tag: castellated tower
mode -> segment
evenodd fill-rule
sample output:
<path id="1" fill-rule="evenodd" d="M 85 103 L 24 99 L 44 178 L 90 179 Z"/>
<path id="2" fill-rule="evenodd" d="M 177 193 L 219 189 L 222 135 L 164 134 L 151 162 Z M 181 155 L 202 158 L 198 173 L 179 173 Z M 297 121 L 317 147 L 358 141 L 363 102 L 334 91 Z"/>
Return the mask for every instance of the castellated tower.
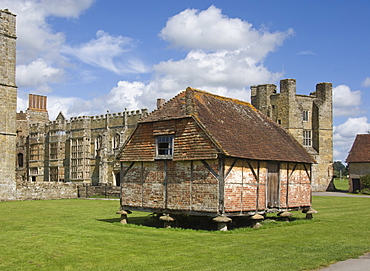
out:
<path id="1" fill-rule="evenodd" d="M 312 165 L 311 180 L 312 178 L 312 191 L 326 191 L 333 176 L 332 163 L 333 165 L 333 137 L 332 133 L 333 129 L 332 116 L 332 83 L 320 83 L 316 85 L 316 91 L 308 95 L 302 95 L 296 94 L 296 79 L 285 79 L 280 81 L 280 93 L 277 93 L 277 89 L 276 85 L 270 84 L 260 85 L 251 87 L 251 104 L 289 131 L 306 149 L 313 157 L 317 163 Z"/>
<path id="2" fill-rule="evenodd" d="M 17 93 L 17 89 L 15 81 L 16 53 L 16 16 L 7 10 L 0 10 L 0 120 L 0 149 L 2 153 L 0 160 L 0 200 L 11 200 L 15 199 L 16 184 L 15 183 L 15 157 L 16 135 L 16 115 Z"/>

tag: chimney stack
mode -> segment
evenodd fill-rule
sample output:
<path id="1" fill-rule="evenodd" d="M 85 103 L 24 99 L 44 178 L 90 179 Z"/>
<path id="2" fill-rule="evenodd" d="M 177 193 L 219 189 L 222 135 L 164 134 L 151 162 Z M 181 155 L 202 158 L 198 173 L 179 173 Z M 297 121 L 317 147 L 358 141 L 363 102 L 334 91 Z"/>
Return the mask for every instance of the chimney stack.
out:
<path id="1" fill-rule="evenodd" d="M 157 109 L 159 109 L 165 104 L 166 100 L 162 98 L 158 98 L 157 101 Z"/>
<path id="2" fill-rule="evenodd" d="M 47 97 L 45 96 L 30 94 L 29 95 L 29 106 L 28 110 L 45 111 L 47 111 L 46 106 L 47 108 Z"/>

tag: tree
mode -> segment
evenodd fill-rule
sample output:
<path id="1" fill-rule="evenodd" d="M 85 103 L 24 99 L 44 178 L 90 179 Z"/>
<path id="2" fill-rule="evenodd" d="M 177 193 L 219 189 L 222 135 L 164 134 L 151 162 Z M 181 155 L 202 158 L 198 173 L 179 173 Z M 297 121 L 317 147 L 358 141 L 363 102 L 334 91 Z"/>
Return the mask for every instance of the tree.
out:
<path id="1" fill-rule="evenodd" d="M 364 194 L 370 194 L 370 174 L 366 175 L 364 175 L 360 177 L 361 184 L 361 188 L 360 192 Z"/>
<path id="2" fill-rule="evenodd" d="M 345 167 L 341 161 L 335 161 L 333 164 L 334 174 L 338 176 L 347 176 L 348 174 L 348 169 Z"/>

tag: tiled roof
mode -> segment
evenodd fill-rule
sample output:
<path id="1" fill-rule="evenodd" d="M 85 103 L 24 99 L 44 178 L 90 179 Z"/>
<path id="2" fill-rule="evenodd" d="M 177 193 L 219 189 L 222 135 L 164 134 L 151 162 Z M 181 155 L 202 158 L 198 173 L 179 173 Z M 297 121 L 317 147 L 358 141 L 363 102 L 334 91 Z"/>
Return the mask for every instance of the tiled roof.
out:
<path id="1" fill-rule="evenodd" d="M 356 137 L 348 156 L 346 160 L 347 163 L 360 162 L 370 162 L 370 134 L 358 134 Z"/>
<path id="2" fill-rule="evenodd" d="M 313 159 L 301 145 L 285 130 L 247 102 L 215 95 L 210 93 L 192 88 L 187 88 L 186 91 L 182 92 L 164 104 L 161 108 L 154 111 L 140 122 L 152 122 L 187 117 L 192 116 L 205 131 L 211 139 L 218 147 L 222 153 L 228 156 L 258 160 L 282 161 L 295 162 L 314 163 Z"/>

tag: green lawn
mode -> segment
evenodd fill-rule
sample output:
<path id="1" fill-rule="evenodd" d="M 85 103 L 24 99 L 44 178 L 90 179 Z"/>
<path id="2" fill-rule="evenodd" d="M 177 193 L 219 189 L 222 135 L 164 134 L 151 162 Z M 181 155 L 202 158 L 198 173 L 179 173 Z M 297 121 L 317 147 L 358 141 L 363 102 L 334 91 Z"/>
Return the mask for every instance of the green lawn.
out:
<path id="1" fill-rule="evenodd" d="M 335 179 L 334 180 L 334 184 L 336 188 L 336 189 L 341 190 L 348 191 L 349 187 L 348 179 L 347 178 L 343 178 L 342 180 L 338 178 L 337 178 Z"/>
<path id="2" fill-rule="evenodd" d="M 119 215 L 115 214 L 119 206 L 119 201 L 91 200 L 64 200 L 0 202 L 0 270 L 310 270 L 338 261 L 358 256 L 370 250 L 370 198 L 313 197 L 314 207 L 320 212 L 311 220 L 305 220 L 302 213 L 294 212 L 296 220 L 289 223 L 283 222 L 276 223 L 271 222 L 258 229 L 242 228 L 226 232 L 155 228 L 138 225 L 148 218 L 148 214 L 135 212 L 129 216 L 129 221 L 136 224 L 123 225 L 119 223 Z"/>

